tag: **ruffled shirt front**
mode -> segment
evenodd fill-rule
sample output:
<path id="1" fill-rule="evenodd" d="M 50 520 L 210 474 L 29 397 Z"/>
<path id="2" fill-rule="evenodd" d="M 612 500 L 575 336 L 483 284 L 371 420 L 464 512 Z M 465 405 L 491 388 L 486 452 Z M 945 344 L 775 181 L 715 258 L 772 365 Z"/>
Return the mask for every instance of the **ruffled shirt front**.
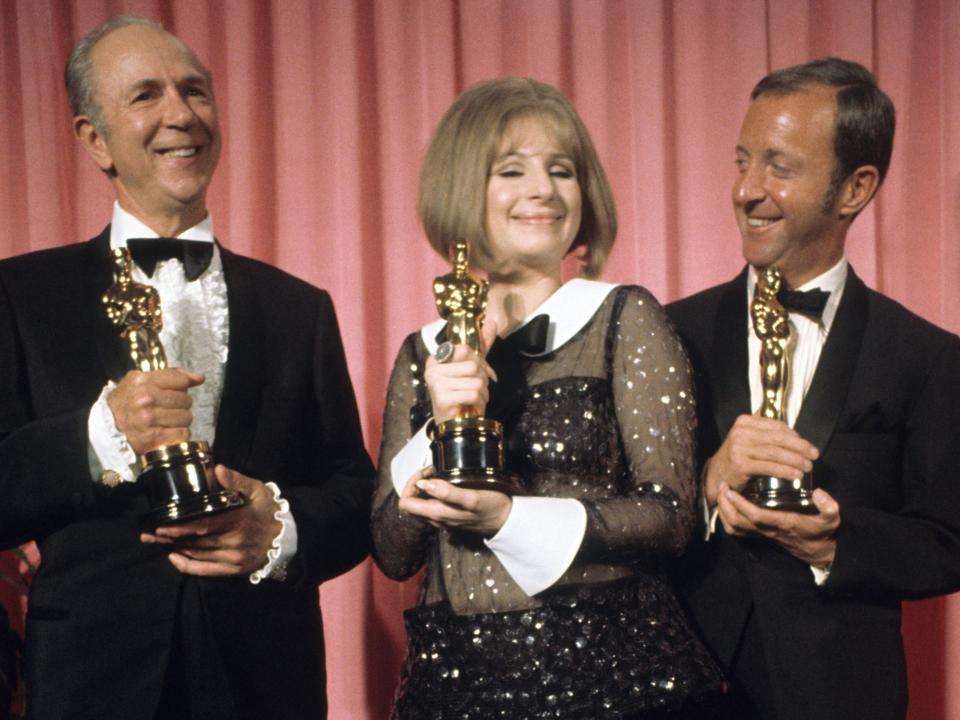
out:
<path id="1" fill-rule="evenodd" d="M 135 281 L 155 288 L 161 298 L 162 326 L 159 335 L 170 368 L 181 368 L 204 374 L 204 382 L 190 389 L 193 419 L 190 429 L 190 438 L 205 440 L 213 446 L 229 350 L 229 313 L 226 285 L 219 248 L 215 243 L 212 217 L 208 214 L 204 220 L 177 236 L 181 239 L 213 243 L 213 250 L 210 265 L 199 278 L 191 282 L 186 279 L 181 262 L 175 258 L 158 262 L 151 277 L 134 263 L 131 274 Z M 109 484 L 135 481 L 139 470 L 136 455 L 123 433 L 118 430 L 107 400 L 117 384 L 109 380 L 88 415 L 89 460 L 91 475 L 95 480 Z M 288 506 L 274 483 L 267 483 L 280 507 L 275 516 L 283 525 L 269 552 L 267 565 L 250 576 L 253 583 L 268 577 L 281 578 L 297 547 L 296 527 Z M 129 238 L 158 238 L 157 233 L 114 203 L 110 237 L 110 250 L 126 246 Z"/>

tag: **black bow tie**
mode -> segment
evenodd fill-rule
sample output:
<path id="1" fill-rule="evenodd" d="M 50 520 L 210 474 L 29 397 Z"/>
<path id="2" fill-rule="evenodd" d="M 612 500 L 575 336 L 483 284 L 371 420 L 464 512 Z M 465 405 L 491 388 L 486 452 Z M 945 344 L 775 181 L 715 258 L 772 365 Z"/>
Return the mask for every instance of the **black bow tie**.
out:
<path id="1" fill-rule="evenodd" d="M 181 261 L 186 279 L 192 281 L 198 278 L 207 268 L 212 260 L 213 242 L 197 241 L 162 237 L 160 238 L 132 238 L 127 240 L 127 246 L 134 261 L 148 277 L 152 277 L 158 261 L 176 258 Z"/>
<path id="2" fill-rule="evenodd" d="M 546 348 L 550 321 L 548 314 L 539 314 L 523 326 L 519 328 L 501 341 L 515 351 L 530 355 L 542 354 Z M 445 325 L 435 337 L 438 344 L 447 340 L 447 330 Z"/>
<path id="3" fill-rule="evenodd" d="M 817 288 L 806 291 L 799 291 L 782 288 L 776 296 L 785 309 L 819 320 L 829 297 L 830 293 Z"/>

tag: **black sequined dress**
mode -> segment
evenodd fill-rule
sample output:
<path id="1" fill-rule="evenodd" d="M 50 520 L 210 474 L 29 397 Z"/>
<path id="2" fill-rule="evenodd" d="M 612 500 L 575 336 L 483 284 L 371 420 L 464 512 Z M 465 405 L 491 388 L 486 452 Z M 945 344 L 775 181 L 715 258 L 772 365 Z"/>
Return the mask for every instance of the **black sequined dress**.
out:
<path id="1" fill-rule="evenodd" d="M 487 358 L 498 374 L 485 415 L 504 422 L 508 469 L 523 478 L 525 495 L 579 499 L 587 511 L 587 527 L 575 560 L 555 584 L 533 597 L 526 595 L 479 536 L 438 530 L 398 510 L 389 462 L 432 414 L 422 374 L 428 351 L 421 334 L 410 335 L 402 346 L 390 381 L 372 522 L 375 559 L 388 576 L 404 580 L 425 566 L 419 604 L 404 614 L 409 643 L 393 717 L 399 719 L 563 718 L 571 720 L 682 717 L 682 706 L 720 687 L 718 670 L 687 624 L 661 568 L 684 549 L 694 525 L 695 497 L 692 378 L 686 358 L 657 301 L 643 288 L 622 285 L 609 292 L 586 322 L 561 344 L 534 358 L 517 352 L 509 340 L 498 340 Z M 589 281 L 573 281 L 557 292 L 575 296 Z"/>

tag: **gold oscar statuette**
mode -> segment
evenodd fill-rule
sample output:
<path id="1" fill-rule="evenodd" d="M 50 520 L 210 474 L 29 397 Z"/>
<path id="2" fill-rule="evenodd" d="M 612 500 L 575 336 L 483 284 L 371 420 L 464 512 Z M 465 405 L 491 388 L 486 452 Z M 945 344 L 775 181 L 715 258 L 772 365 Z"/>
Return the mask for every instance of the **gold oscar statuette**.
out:
<path id="1" fill-rule="evenodd" d="M 455 418 L 433 425 L 430 431 L 434 470 L 436 475 L 461 488 L 497 490 L 511 495 L 520 490 L 520 479 L 504 470 L 505 458 L 502 425 L 498 421 L 482 417 L 475 407 L 461 407 Z M 464 344 L 476 351 L 481 352 L 480 329 L 487 302 L 488 282 L 468 273 L 469 245 L 465 240 L 458 240 L 453 248 L 453 272 L 436 278 L 433 283 L 433 290 L 439 314 L 446 320 L 446 341 L 455 345 Z"/>
<path id="2" fill-rule="evenodd" d="M 775 266 L 769 266 L 762 271 L 758 277 L 756 294 L 751 303 L 751 316 L 755 333 L 762 345 L 759 358 L 762 393 L 763 397 L 760 409 L 761 416 L 781 421 L 785 420 L 786 395 L 789 379 L 789 366 L 788 349 L 791 333 L 787 312 L 777 297 L 783 282 L 780 270 Z M 805 473 L 801 479 L 785 479 L 772 476 L 754 476 L 749 479 L 743 494 L 751 502 L 765 508 L 816 515 L 818 511 L 812 499 L 813 486 L 811 473 Z"/>
<path id="3" fill-rule="evenodd" d="M 136 483 L 148 497 L 149 509 L 140 518 L 145 527 L 173 524 L 201 516 L 209 515 L 240 506 L 245 502 L 237 492 L 226 490 L 214 491 L 212 456 L 207 441 L 185 441 L 155 448 L 138 457 L 140 471 Z M 132 262 L 127 248 L 116 248 L 111 252 L 116 282 L 100 296 L 108 318 L 118 330 L 127 347 L 131 368 L 144 372 L 160 370 L 167 367 L 166 354 L 158 336 L 162 326 L 160 299 L 155 288 L 132 280 Z"/>

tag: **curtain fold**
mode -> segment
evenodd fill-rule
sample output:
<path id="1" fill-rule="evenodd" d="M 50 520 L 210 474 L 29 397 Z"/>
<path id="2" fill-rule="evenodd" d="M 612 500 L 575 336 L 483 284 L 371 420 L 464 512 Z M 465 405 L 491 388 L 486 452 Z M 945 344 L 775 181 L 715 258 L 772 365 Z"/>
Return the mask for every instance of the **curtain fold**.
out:
<path id="1" fill-rule="evenodd" d="M 891 171 L 878 197 L 853 226 L 847 251 L 865 281 L 950 331 L 960 327 L 960 1 L 945 0 L 389 0 L 0 0 L 0 118 L 0 258 L 82 240 L 97 234 L 110 218 L 111 188 L 73 139 L 61 70 L 78 37 L 115 13 L 155 17 L 197 51 L 213 72 L 224 134 L 224 152 L 209 198 L 219 238 L 231 249 L 272 263 L 330 291 L 336 304 L 369 448 L 376 455 L 387 378 L 400 342 L 413 329 L 435 318 L 430 282 L 449 267 L 431 252 L 415 215 L 417 173 L 426 144 L 440 116 L 463 88 L 482 79 L 509 74 L 528 75 L 555 85 L 573 100 L 591 132 L 617 198 L 621 229 L 604 279 L 642 283 L 666 302 L 729 278 L 742 265 L 730 198 L 735 141 L 753 83 L 772 69 L 833 53 L 868 65 L 898 106 L 898 128 Z M 400 610 L 416 601 L 416 585 L 388 582 L 369 562 L 320 590 L 327 628 L 329 687 L 332 720 L 386 717 L 405 643 Z M 955 597 L 908 604 L 905 623 L 911 676 L 911 719 L 960 717 L 960 599 Z"/>

